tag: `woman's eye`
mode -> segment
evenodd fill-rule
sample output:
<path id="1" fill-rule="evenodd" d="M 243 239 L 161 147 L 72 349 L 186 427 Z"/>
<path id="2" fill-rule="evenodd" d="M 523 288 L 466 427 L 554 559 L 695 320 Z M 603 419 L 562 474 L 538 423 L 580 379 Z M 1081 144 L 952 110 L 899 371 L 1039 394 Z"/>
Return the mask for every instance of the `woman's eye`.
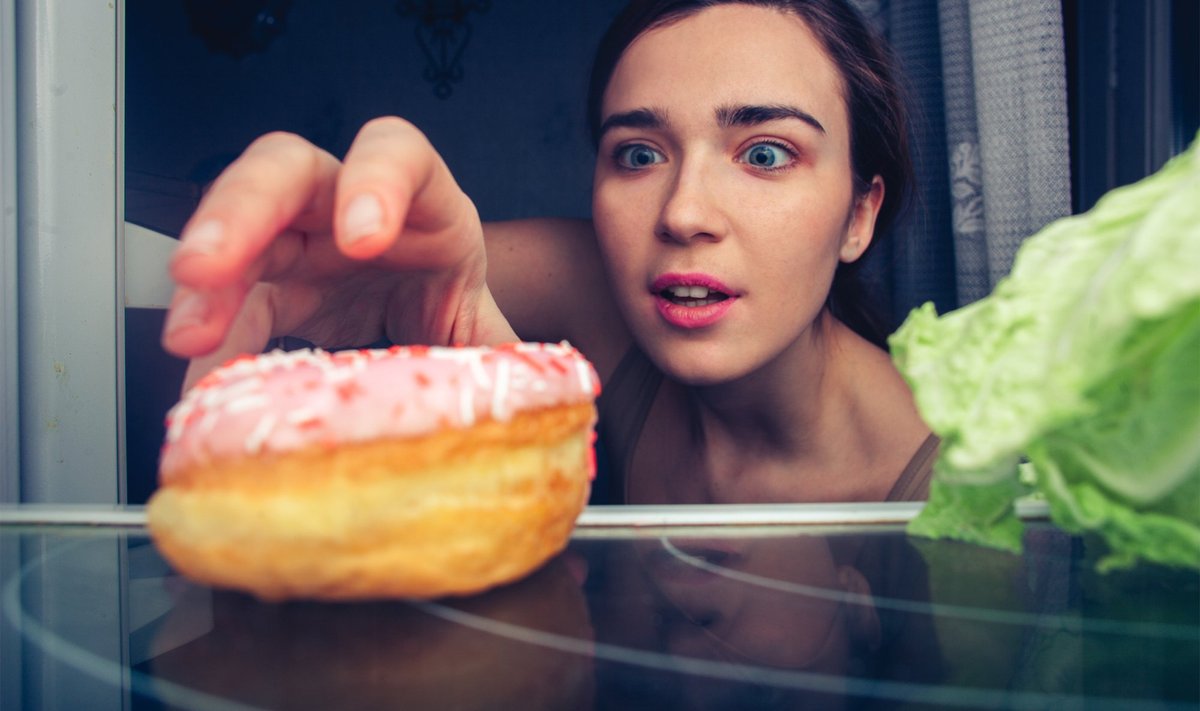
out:
<path id="1" fill-rule="evenodd" d="M 766 169 L 777 169 L 787 166 L 794 158 L 794 154 L 784 146 L 771 143 L 756 143 L 741 154 L 740 160 L 754 167 Z"/>
<path id="2" fill-rule="evenodd" d="M 665 158 L 661 153 L 647 146 L 638 144 L 619 147 L 616 153 L 616 161 L 622 167 L 630 169 L 638 169 L 647 167 L 654 164 L 664 162 Z"/>

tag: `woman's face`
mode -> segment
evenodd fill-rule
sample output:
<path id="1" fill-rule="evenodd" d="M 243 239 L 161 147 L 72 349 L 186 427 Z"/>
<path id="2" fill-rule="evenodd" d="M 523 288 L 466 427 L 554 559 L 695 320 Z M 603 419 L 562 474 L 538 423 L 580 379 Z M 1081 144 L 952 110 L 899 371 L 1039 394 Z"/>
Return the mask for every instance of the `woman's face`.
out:
<path id="1" fill-rule="evenodd" d="M 782 668 L 839 672 L 849 652 L 846 621 L 840 618 L 842 607 L 852 601 L 840 576 L 843 571 L 834 561 L 826 541 L 816 537 L 789 536 L 741 540 L 723 539 L 671 539 L 663 548 L 645 556 L 649 576 L 669 605 L 682 614 L 685 621 L 665 625 L 665 643 L 672 653 L 690 657 L 719 659 Z"/>
<path id="2" fill-rule="evenodd" d="M 802 354 L 823 307 L 839 260 L 854 261 L 868 245 L 883 187 L 878 180 L 868 198 L 856 201 L 852 187 L 848 120 L 839 72 L 801 18 L 772 9 L 731 3 L 708 9 L 644 33 L 629 46 L 616 67 L 604 96 L 592 214 L 620 307 L 640 345 L 661 368 L 681 381 L 698 385 L 726 382 L 749 374 L 789 353 Z"/>

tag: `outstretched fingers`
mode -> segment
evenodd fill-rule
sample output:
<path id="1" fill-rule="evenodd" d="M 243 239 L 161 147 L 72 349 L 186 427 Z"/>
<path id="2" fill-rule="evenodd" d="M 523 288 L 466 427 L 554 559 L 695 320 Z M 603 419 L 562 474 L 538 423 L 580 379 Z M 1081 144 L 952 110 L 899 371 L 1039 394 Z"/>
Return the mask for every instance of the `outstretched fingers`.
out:
<path id="1" fill-rule="evenodd" d="M 168 312 L 162 340 L 166 350 L 186 358 L 209 354 L 222 345 L 250 290 L 262 278 L 289 271 L 300 255 L 304 231 L 329 233 L 338 163 L 332 156 L 295 135 L 275 133 L 258 139 L 217 178 L 185 227 L 168 268 L 178 287 Z"/>
<path id="2" fill-rule="evenodd" d="M 168 311 L 162 339 L 162 344 L 166 350 L 182 357 L 192 357 L 209 353 L 221 346 L 241 308 L 248 290 L 241 283 L 209 290 L 200 290 L 190 287 L 177 287 Z"/>
<path id="3" fill-rule="evenodd" d="M 202 289 L 210 289 L 247 281 L 247 275 L 263 258 L 278 236 L 290 227 L 301 229 L 329 229 L 333 190 L 339 165 L 331 155 L 294 135 L 275 132 L 258 139 L 217 178 L 185 227 L 170 265 L 171 274 L 179 284 Z"/>
<path id="4" fill-rule="evenodd" d="M 457 265 L 473 248 L 482 251 L 482 231 L 473 205 L 459 187 L 441 158 L 421 131 L 403 119 L 387 117 L 370 121 L 360 131 L 347 154 L 336 190 L 335 207 L 335 232 L 338 245 L 345 254 L 358 258 L 383 257 L 393 266 L 423 269 L 440 269 Z"/>
<path id="5" fill-rule="evenodd" d="M 477 301 L 486 297 L 486 257 L 479 215 L 425 135 L 400 118 L 375 119 L 361 129 L 343 163 L 295 134 L 273 133 L 256 140 L 214 183 L 185 228 L 169 269 L 179 288 L 169 311 L 163 337 L 164 348 L 189 359 L 227 349 L 234 330 L 247 330 L 240 315 L 255 284 L 269 282 L 280 288 L 263 324 L 252 328 L 255 343 L 299 323 L 318 331 L 330 325 L 311 321 L 322 303 L 337 293 L 362 293 L 361 279 L 380 266 L 407 273 L 407 288 L 397 279 L 394 294 L 426 293 L 420 301 L 436 301 L 441 318 L 392 321 L 391 313 L 411 312 L 412 306 L 379 310 L 388 327 L 421 339 L 440 338 L 479 311 Z M 368 325 L 364 330 L 383 330 L 385 324 Z M 297 298 L 310 291 L 319 298 Z"/>

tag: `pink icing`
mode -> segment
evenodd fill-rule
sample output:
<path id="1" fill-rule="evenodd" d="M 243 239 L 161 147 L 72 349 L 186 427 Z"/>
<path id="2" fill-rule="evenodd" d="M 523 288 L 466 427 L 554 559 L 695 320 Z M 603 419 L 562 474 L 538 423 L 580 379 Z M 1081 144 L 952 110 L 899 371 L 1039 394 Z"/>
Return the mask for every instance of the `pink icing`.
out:
<path id="1" fill-rule="evenodd" d="M 466 428 L 483 419 L 507 421 L 518 412 L 591 401 L 599 394 L 600 384 L 593 366 L 566 342 L 558 344 L 523 343 L 494 347 L 435 347 L 415 346 L 331 353 L 319 350 L 280 351 L 231 361 L 199 381 L 167 415 L 167 435 L 161 458 L 160 475 L 165 483 L 181 470 L 217 460 L 386 438 L 421 436 L 445 427 Z"/>

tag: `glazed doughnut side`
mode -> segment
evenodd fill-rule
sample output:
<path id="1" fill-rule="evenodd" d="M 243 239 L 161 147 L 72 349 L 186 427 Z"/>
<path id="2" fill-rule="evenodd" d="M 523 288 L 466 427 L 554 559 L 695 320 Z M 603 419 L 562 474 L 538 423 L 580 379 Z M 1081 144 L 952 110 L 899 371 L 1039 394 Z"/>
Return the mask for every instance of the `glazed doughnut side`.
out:
<path id="1" fill-rule="evenodd" d="M 523 577 L 563 548 L 586 501 L 594 468 L 591 445 L 598 380 L 588 361 L 567 345 L 524 344 L 493 349 L 399 348 L 338 354 L 296 352 L 235 361 L 202 380 L 172 412 L 162 460 L 162 485 L 146 509 L 151 532 L 162 554 L 185 575 L 208 584 L 247 590 L 263 598 L 362 599 L 384 597 L 424 598 L 476 592 Z"/>

